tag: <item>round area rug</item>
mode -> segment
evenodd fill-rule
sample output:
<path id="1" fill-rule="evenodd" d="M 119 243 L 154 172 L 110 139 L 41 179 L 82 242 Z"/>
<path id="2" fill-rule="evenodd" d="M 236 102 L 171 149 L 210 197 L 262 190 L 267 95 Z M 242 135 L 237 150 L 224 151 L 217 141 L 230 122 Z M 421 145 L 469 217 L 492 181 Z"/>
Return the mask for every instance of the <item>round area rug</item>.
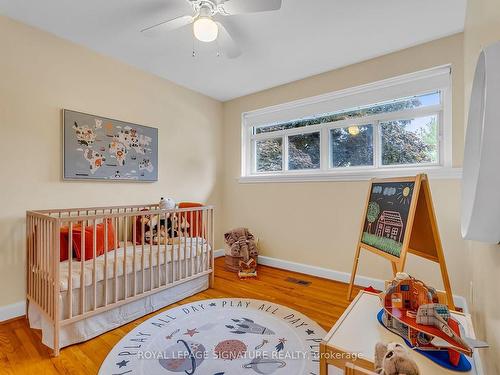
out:
<path id="1" fill-rule="evenodd" d="M 240 375 L 265 374 L 288 375 L 319 374 L 319 345 L 326 332 L 318 324 L 299 312 L 271 302 L 249 299 L 211 299 L 187 304 L 162 312 L 142 323 L 124 337 L 110 352 L 101 366 L 99 374 L 103 375 L 116 374 L 144 374 L 150 375 L 163 374 Z"/>

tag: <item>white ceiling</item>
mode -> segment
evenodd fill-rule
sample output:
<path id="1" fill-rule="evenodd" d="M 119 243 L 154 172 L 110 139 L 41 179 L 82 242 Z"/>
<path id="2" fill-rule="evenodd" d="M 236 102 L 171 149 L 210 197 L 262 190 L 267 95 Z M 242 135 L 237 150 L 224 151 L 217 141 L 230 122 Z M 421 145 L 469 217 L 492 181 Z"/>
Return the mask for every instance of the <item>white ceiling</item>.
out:
<path id="1" fill-rule="evenodd" d="M 464 26 L 466 0 L 284 0 L 281 11 L 224 17 L 223 22 L 239 43 L 244 54 L 232 60 L 216 56 L 216 44 L 194 43 L 197 53 L 196 58 L 192 57 L 193 41 L 192 30 L 190 26 L 161 35 L 150 39 L 139 32 L 143 28 L 174 17 L 192 13 L 187 0 L 0 0 L 0 13 L 47 31 L 175 82 L 181 85 L 223 101 L 296 80 L 462 31 Z"/>

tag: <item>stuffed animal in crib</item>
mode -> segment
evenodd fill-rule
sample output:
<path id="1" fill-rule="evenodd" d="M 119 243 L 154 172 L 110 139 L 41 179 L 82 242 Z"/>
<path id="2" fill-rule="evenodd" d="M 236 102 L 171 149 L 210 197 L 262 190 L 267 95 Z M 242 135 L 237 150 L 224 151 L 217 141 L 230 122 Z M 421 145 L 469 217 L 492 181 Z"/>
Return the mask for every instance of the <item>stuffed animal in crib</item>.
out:
<path id="1" fill-rule="evenodd" d="M 419 375 L 420 373 L 417 364 L 411 357 L 408 350 L 402 345 L 395 342 L 387 344 L 381 343 L 380 342 L 376 344 L 375 351 L 375 370 L 378 374 L 385 375 Z"/>
<path id="2" fill-rule="evenodd" d="M 166 244 L 174 241 L 169 241 L 174 238 L 182 236 L 188 237 L 190 225 L 184 216 L 181 216 L 180 225 L 179 222 L 179 214 L 175 214 L 167 213 L 164 217 L 160 218 L 159 227 L 158 231 L 158 215 L 144 215 L 141 219 L 141 221 L 144 225 L 145 231 L 144 237 L 146 243 L 156 244 Z"/>
<path id="3" fill-rule="evenodd" d="M 190 225 L 187 221 L 185 216 L 181 215 L 180 216 L 180 224 L 179 221 L 179 214 L 175 214 L 172 216 L 171 223 L 171 227 L 170 225 L 171 230 L 169 230 L 170 237 L 177 237 L 182 236 L 186 237 L 189 236 L 189 231 Z"/>
<path id="4" fill-rule="evenodd" d="M 174 200 L 171 198 L 165 198 L 161 197 L 159 204 L 159 209 L 164 210 L 172 210 L 176 208 L 176 204 Z"/>

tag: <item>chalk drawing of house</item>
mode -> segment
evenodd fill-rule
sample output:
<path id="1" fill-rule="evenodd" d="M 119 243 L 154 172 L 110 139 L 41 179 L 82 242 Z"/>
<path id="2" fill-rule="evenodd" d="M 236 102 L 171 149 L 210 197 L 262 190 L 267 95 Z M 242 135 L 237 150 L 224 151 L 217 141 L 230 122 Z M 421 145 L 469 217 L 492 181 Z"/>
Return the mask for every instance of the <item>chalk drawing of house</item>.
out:
<path id="1" fill-rule="evenodd" d="M 401 216 L 399 212 L 395 211 L 383 211 L 377 222 L 376 236 L 380 237 L 384 237 L 392 239 L 400 243 L 403 229 L 403 224 Z"/>

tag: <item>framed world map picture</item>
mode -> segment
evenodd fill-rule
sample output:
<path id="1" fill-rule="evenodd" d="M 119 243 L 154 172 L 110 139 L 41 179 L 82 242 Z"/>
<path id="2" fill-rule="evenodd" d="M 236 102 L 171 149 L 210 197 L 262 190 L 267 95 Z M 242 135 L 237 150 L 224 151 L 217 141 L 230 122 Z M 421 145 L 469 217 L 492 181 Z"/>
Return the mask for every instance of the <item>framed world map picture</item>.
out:
<path id="1" fill-rule="evenodd" d="M 64 109 L 63 114 L 63 180 L 123 180 L 152 182 L 158 180 L 158 129 Z"/>

